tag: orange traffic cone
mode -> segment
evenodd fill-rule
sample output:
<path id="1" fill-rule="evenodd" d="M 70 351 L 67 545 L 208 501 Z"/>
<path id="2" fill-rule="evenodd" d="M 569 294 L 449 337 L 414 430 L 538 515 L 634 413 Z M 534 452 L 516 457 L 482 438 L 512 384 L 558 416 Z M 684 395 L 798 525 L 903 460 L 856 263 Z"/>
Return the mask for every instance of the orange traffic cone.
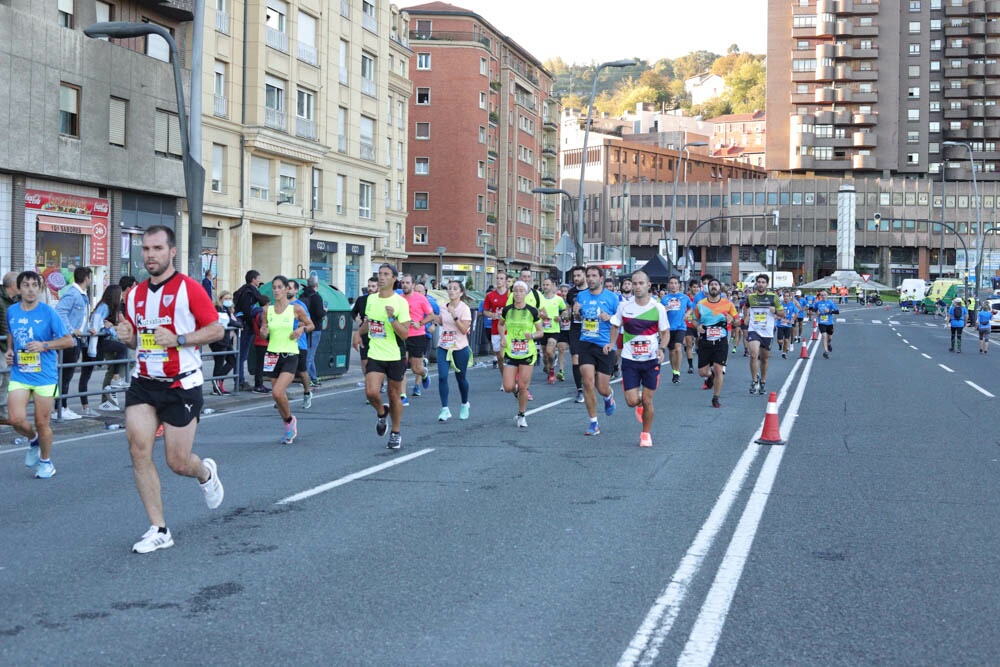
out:
<path id="1" fill-rule="evenodd" d="M 786 443 L 781 439 L 780 428 L 780 420 L 778 415 L 777 398 L 776 392 L 770 392 L 766 410 L 766 414 L 761 436 L 755 442 L 762 445 L 785 445 Z"/>
<path id="2" fill-rule="evenodd" d="M 816 321 L 814 319 L 814 323 L 812 331 L 812 335 L 811 340 L 813 341 L 817 341 L 818 339 L 818 329 Z"/>
<path id="3" fill-rule="evenodd" d="M 806 343 L 803 339 L 801 346 L 800 359 L 808 359 L 809 355 Z"/>

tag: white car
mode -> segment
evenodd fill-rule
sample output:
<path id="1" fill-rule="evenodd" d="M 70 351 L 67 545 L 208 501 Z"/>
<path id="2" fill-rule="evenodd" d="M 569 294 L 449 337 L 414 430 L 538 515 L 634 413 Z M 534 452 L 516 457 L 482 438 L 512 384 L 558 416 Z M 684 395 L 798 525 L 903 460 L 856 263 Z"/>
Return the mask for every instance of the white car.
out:
<path id="1" fill-rule="evenodd" d="M 987 304 L 990 306 L 992 314 L 991 321 L 991 331 L 1000 329 L 1000 295 L 995 295 L 987 300 Z"/>

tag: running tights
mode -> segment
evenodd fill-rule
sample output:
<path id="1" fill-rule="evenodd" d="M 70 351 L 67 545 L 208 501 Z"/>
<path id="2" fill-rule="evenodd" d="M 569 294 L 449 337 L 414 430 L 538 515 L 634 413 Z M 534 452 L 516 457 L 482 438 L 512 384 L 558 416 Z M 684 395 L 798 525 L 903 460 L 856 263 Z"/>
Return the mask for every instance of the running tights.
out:
<path id="1" fill-rule="evenodd" d="M 471 352 L 469 347 L 459 350 L 453 350 L 451 355 L 458 370 L 454 372 L 458 383 L 462 404 L 469 403 L 469 383 L 466 375 Z M 450 364 L 447 358 L 448 351 L 439 347 L 437 355 L 438 371 L 438 387 L 442 407 L 448 407 L 449 389 L 448 379 Z"/>

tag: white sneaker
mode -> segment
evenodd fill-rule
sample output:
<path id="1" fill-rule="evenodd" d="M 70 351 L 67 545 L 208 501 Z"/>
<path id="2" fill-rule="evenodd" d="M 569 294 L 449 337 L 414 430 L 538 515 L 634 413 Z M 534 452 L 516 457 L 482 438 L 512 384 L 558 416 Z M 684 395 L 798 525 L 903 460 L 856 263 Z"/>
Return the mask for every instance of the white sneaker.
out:
<path id="1" fill-rule="evenodd" d="M 118 390 L 124 389 L 128 388 L 129 384 L 128 380 L 121 378 L 117 380 L 112 380 L 108 387 L 105 387 L 105 391 Z"/>
<path id="2" fill-rule="evenodd" d="M 82 418 L 80 414 L 78 414 L 67 407 L 62 409 L 61 416 L 61 421 L 77 420 Z"/>
<path id="3" fill-rule="evenodd" d="M 151 526 L 143 536 L 141 540 L 134 544 L 132 548 L 133 553 L 146 554 L 161 549 L 172 547 L 174 544 L 169 528 L 165 533 L 160 533 L 158 526 Z"/>
<path id="4" fill-rule="evenodd" d="M 80 413 L 79 413 L 81 417 L 93 418 L 100 417 L 100 415 L 97 411 L 93 409 L 88 406 L 88 407 L 82 409 Z"/>
<path id="5" fill-rule="evenodd" d="M 204 483 L 199 484 L 203 492 L 208 509 L 216 509 L 222 504 L 224 497 L 224 488 L 218 476 L 217 464 L 212 458 L 204 458 L 203 463 L 211 474 L 210 479 Z"/>
<path id="6" fill-rule="evenodd" d="M 526 416 L 522 415 L 517 415 L 517 424 L 518 428 L 527 428 L 527 423 Z"/>
<path id="7" fill-rule="evenodd" d="M 105 401 L 99 405 L 98 409 L 101 411 L 119 411 L 120 409 L 117 404 L 110 401 Z"/>
<path id="8" fill-rule="evenodd" d="M 452 417 L 451 410 L 447 407 L 443 407 L 440 412 L 438 416 L 438 422 L 445 422 Z"/>

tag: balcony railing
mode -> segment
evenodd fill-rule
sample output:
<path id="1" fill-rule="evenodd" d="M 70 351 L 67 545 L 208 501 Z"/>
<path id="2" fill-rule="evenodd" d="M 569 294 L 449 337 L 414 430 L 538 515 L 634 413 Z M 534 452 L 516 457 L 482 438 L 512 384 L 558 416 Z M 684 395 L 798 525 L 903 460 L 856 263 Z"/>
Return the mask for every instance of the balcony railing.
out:
<path id="1" fill-rule="evenodd" d="M 339 69 L 339 82 L 344 85 L 349 85 L 349 72 L 347 67 L 341 66 Z"/>
<path id="2" fill-rule="evenodd" d="M 228 118 L 228 99 L 224 96 L 215 95 L 214 100 L 214 109 L 213 111 L 214 115 L 223 118 Z"/>
<path id="3" fill-rule="evenodd" d="M 516 104 L 523 106 L 534 112 L 536 111 L 536 106 L 533 100 L 530 96 L 521 94 L 515 94 L 515 100 Z"/>
<path id="4" fill-rule="evenodd" d="M 377 96 L 377 85 L 376 81 L 372 79 L 362 78 L 361 81 L 361 90 L 363 94 L 373 97 Z"/>
<path id="5" fill-rule="evenodd" d="M 347 152 L 347 137 L 341 133 L 338 137 L 338 141 L 337 148 L 338 152 L 346 154 Z"/>
<path id="6" fill-rule="evenodd" d="M 362 27 L 370 32 L 377 35 L 378 33 L 378 22 L 376 18 L 366 13 L 362 13 Z"/>
<path id="7" fill-rule="evenodd" d="M 397 30 L 393 28 L 390 34 L 390 40 L 399 44 L 406 48 L 410 48 L 409 42 L 408 38 L 404 36 L 400 36 Z"/>
<path id="8" fill-rule="evenodd" d="M 548 182 L 553 183 L 557 181 L 557 177 L 555 175 L 548 172 L 543 172 L 541 176 L 541 182 Z"/>
<path id="9" fill-rule="evenodd" d="M 340 9 L 341 16 L 350 19 L 350 0 L 341 0 L 341 11 Z"/>
<path id="10" fill-rule="evenodd" d="M 265 126 L 283 131 L 286 130 L 287 124 L 287 114 L 283 111 L 267 107 L 265 107 L 265 115 L 264 122 Z"/>
<path id="11" fill-rule="evenodd" d="M 306 139 L 313 140 L 317 139 L 317 129 L 315 120 L 298 117 L 296 119 L 296 136 Z"/>
<path id="12" fill-rule="evenodd" d="M 270 47 L 286 53 L 288 52 L 288 36 L 286 33 L 267 27 L 266 30 L 266 44 Z"/>
<path id="13" fill-rule="evenodd" d="M 299 41 L 297 45 L 297 58 L 301 61 L 314 66 L 318 65 L 318 54 L 316 48 L 312 45 Z"/>
<path id="14" fill-rule="evenodd" d="M 490 47 L 490 40 L 479 33 L 467 32 L 445 31 L 410 31 L 409 37 L 411 41 L 425 41 L 429 40 L 438 41 L 448 41 L 477 42 L 488 48 Z"/>
<path id="15" fill-rule="evenodd" d="M 221 11 L 216 11 L 216 31 L 226 34 L 229 34 L 229 18 L 228 13 Z"/>
<path id="16" fill-rule="evenodd" d="M 373 144 L 361 143 L 360 146 L 360 157 L 365 160 L 373 162 L 377 161 L 376 160 L 376 153 L 375 148 Z"/>

